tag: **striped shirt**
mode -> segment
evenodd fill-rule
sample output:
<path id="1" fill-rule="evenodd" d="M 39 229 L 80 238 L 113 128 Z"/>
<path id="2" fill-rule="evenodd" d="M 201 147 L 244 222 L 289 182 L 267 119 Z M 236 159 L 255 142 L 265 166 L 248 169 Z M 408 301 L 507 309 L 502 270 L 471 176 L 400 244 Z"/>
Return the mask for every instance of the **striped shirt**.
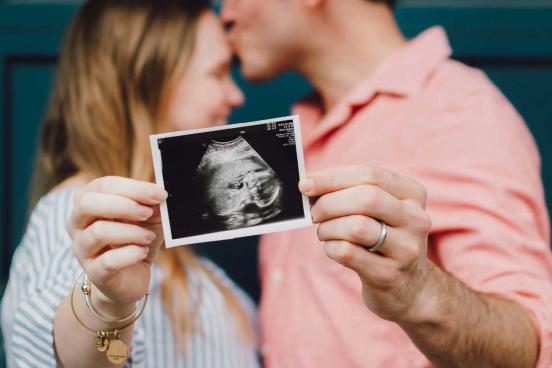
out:
<path id="1" fill-rule="evenodd" d="M 66 231 L 65 225 L 71 211 L 75 187 L 69 187 L 51 192 L 42 198 L 33 211 L 23 238 L 14 255 L 10 271 L 10 277 L 2 302 L 2 330 L 4 338 L 8 367 L 56 367 L 56 360 L 53 345 L 53 325 L 55 312 L 62 299 L 69 293 L 75 280 L 82 270 L 73 253 L 71 240 Z M 184 355 L 177 346 L 175 337 L 160 297 L 160 282 L 162 278 L 162 270 L 154 264 L 152 270 L 149 299 L 143 314 L 136 323 L 127 367 L 233 367 L 242 368 L 259 366 L 255 348 L 241 339 L 233 316 L 226 306 L 223 295 L 207 276 L 200 272 L 188 271 L 190 283 L 190 300 L 200 302 L 197 318 L 197 327 L 188 337 Z M 203 264 L 235 293 L 254 321 L 255 309 L 251 301 L 222 271 L 209 261 L 202 259 Z"/>

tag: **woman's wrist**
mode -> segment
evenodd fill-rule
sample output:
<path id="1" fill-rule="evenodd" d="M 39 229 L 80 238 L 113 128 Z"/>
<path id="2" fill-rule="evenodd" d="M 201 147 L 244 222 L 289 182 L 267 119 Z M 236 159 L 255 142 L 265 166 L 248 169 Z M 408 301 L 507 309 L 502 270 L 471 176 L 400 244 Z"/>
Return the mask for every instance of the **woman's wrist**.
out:
<path id="1" fill-rule="evenodd" d="M 91 303 L 95 308 L 99 312 L 107 317 L 117 320 L 125 317 L 132 313 L 136 307 L 136 302 L 128 303 L 119 303 L 114 301 L 108 297 L 103 294 L 98 288 L 92 285 L 92 290 L 90 294 Z"/>

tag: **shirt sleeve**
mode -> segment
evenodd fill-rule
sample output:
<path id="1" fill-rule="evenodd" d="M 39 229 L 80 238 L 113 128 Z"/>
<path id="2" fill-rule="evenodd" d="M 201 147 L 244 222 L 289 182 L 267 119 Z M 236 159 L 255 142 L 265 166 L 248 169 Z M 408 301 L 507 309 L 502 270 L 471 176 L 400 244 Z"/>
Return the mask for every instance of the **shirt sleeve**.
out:
<path id="1" fill-rule="evenodd" d="M 57 367 L 54 346 L 53 325 L 56 310 L 61 302 L 71 290 L 76 279 L 82 270 L 73 254 L 71 240 L 65 229 L 65 224 L 70 214 L 74 192 L 70 189 L 47 195 L 39 202 L 31 215 L 23 238 L 15 252 L 10 270 L 9 280 L 2 301 L 2 327 L 8 367 Z M 139 365 L 143 356 L 143 330 L 135 328 L 132 353 L 127 366 Z"/>
<path id="2" fill-rule="evenodd" d="M 498 93 L 486 91 L 482 94 L 476 93 L 467 100 L 459 100 L 456 106 L 446 106 L 435 119 L 439 122 L 427 134 L 431 137 L 425 150 L 433 153 L 432 158 L 418 166 L 416 175 L 428 191 L 427 207 L 433 222 L 432 232 L 429 239 L 429 255 L 441 266 L 473 290 L 517 302 L 528 312 L 540 334 L 540 351 L 539 368 L 552 367 L 552 257 L 550 249 L 549 223 L 540 174 L 540 159 L 535 143 L 522 120 L 505 98 Z"/>

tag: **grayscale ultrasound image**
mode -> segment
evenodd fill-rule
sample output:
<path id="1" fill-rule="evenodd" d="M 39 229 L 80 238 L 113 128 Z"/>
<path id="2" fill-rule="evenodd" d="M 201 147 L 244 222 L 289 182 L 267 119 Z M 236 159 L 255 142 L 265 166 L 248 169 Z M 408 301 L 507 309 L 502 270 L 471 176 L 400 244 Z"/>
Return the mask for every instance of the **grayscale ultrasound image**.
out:
<path id="1" fill-rule="evenodd" d="M 201 217 L 205 220 L 218 219 L 225 229 L 235 229 L 255 225 L 279 215 L 282 211 L 282 183 L 275 171 L 271 168 L 243 137 L 240 136 L 227 142 L 213 141 L 209 143 L 196 171 L 195 181 L 203 187 L 200 193 L 203 205 Z"/>
<path id="2" fill-rule="evenodd" d="M 159 139 L 157 143 L 160 150 L 164 185 L 169 194 L 167 205 L 172 238 L 176 239 L 222 231 L 238 229 L 282 221 L 304 219 L 303 199 L 297 187 L 299 179 L 299 171 L 293 121 L 284 120 L 277 122 L 202 132 Z"/>

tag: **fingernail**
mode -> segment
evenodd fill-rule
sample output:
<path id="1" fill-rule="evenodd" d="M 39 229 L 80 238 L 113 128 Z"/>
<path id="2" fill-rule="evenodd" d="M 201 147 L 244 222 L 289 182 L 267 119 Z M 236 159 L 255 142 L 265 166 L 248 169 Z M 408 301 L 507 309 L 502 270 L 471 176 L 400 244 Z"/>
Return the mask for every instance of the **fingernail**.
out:
<path id="1" fill-rule="evenodd" d="M 309 194 L 314 188 L 314 180 L 313 180 L 310 178 L 305 178 L 300 181 L 299 186 L 300 190 L 305 194 Z"/>
<path id="2" fill-rule="evenodd" d="M 152 209 L 148 207 L 140 206 L 138 210 L 138 212 L 139 216 L 145 220 L 152 216 L 153 212 L 153 210 Z"/>
<path id="3" fill-rule="evenodd" d="M 156 201 L 162 201 L 166 199 L 168 195 L 168 193 L 164 190 L 156 188 L 152 188 L 151 190 L 150 188 L 150 198 Z"/>
<path id="4" fill-rule="evenodd" d="M 146 235 L 146 239 L 151 242 L 152 241 L 156 239 L 157 235 L 153 232 L 148 232 Z"/>

